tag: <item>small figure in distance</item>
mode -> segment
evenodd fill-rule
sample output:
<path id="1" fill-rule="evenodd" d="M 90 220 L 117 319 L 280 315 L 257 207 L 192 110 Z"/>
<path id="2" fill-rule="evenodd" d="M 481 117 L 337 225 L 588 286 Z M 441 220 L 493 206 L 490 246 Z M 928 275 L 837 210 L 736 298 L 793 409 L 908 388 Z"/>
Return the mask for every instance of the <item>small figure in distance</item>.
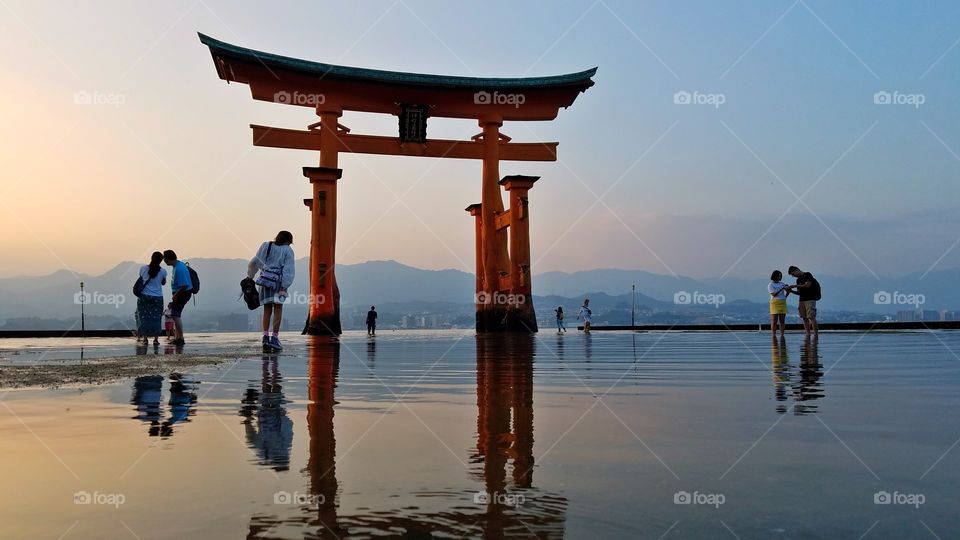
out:
<path id="1" fill-rule="evenodd" d="M 586 298 L 578 313 L 577 318 L 578 320 L 582 319 L 584 322 L 584 332 L 589 333 L 590 331 L 592 312 L 589 306 L 589 298 Z"/>
<path id="2" fill-rule="evenodd" d="M 366 319 L 367 333 L 371 336 L 375 335 L 376 327 L 376 323 L 378 315 L 375 309 L 375 306 L 371 306 L 367 314 Z"/>
<path id="3" fill-rule="evenodd" d="M 558 334 L 566 332 L 564 321 L 564 312 L 562 306 L 558 306 L 555 311 L 556 315 L 556 322 L 558 330 Z"/>

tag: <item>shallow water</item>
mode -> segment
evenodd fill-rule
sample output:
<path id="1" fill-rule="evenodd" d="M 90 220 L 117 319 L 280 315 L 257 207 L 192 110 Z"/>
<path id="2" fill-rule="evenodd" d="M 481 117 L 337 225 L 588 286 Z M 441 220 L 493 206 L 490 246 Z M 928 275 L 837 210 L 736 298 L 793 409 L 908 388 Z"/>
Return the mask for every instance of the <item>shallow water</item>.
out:
<path id="1" fill-rule="evenodd" d="M 757 333 L 620 333 L 479 337 L 470 332 L 385 332 L 375 338 L 350 333 L 335 341 L 287 336 L 283 355 L 260 356 L 256 334 L 189 336 L 186 352 L 245 351 L 237 361 L 172 376 L 146 377 L 98 387 L 0 392 L 0 451 L 4 489 L 0 493 L 0 538 L 332 538 L 381 536 L 598 538 L 951 538 L 960 536 L 956 510 L 960 497 L 960 414 L 960 333 L 825 333 L 815 347 L 794 334 L 782 348 Z M 0 355 L 8 363 L 56 362 L 84 358 L 134 354 L 130 340 L 3 340 Z"/>

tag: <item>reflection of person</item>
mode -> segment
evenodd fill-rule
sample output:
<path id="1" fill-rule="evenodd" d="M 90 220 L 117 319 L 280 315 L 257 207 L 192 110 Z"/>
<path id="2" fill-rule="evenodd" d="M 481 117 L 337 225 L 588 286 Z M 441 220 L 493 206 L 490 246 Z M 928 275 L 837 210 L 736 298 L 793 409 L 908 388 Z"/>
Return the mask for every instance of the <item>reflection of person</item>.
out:
<path id="1" fill-rule="evenodd" d="M 247 278 L 253 279 L 256 275 L 256 282 L 260 287 L 259 292 L 261 305 L 263 306 L 262 327 L 263 332 L 262 345 L 266 348 L 283 350 L 278 335 L 281 328 L 283 305 L 287 298 L 287 290 L 291 286 L 295 276 L 295 256 L 292 248 L 293 236 L 289 231 L 280 231 L 273 241 L 263 243 L 248 264 Z M 272 320 L 272 336 L 271 332 L 271 318 Z"/>
<path id="2" fill-rule="evenodd" d="M 173 425 L 177 423 L 190 422 L 189 417 L 196 413 L 191 407 L 196 403 L 197 397 L 193 383 L 183 382 L 181 374 L 175 373 L 170 376 L 171 380 L 170 385 L 170 397 L 168 401 L 169 413 L 168 419 L 163 422 L 160 431 L 161 437 L 168 437 L 173 435 Z"/>
<path id="3" fill-rule="evenodd" d="M 810 337 L 811 333 L 814 337 L 818 337 L 818 327 L 816 318 L 817 312 L 816 302 L 821 299 L 821 286 L 811 273 L 802 271 L 797 266 L 790 266 L 787 273 L 796 278 L 796 284 L 790 287 L 790 291 L 799 296 L 799 314 L 803 322 L 806 337 Z"/>
<path id="4" fill-rule="evenodd" d="M 247 390 L 242 402 L 240 414 L 245 417 L 244 424 L 248 446 L 256 450 L 261 465 L 268 465 L 277 471 L 288 470 L 293 438 L 293 422 L 287 415 L 285 407 L 285 397 L 281 386 L 282 376 L 279 371 L 277 356 L 264 356 L 262 360 L 262 372 L 260 388 L 252 385 Z"/>
<path id="5" fill-rule="evenodd" d="M 771 371 L 773 378 L 775 400 L 778 402 L 786 402 L 788 398 L 788 387 L 790 380 L 790 367 L 787 347 L 784 342 L 780 342 L 774 341 L 771 350 Z M 780 403 L 775 406 L 776 413 L 783 414 L 787 412 L 787 407 L 785 403 Z"/>
<path id="6" fill-rule="evenodd" d="M 582 319 L 584 322 L 584 331 L 589 334 L 590 330 L 592 312 L 589 306 L 589 298 L 586 298 L 578 313 L 577 318 L 578 320 Z"/>
<path id="7" fill-rule="evenodd" d="M 149 423 L 148 436 L 156 436 L 160 434 L 161 401 L 163 377 L 159 375 L 140 376 L 134 380 L 131 404 L 135 405 L 136 416 L 131 418 Z"/>
<path id="8" fill-rule="evenodd" d="M 799 380 L 794 386 L 794 414 L 802 415 L 816 412 L 817 406 L 806 402 L 812 401 L 824 397 L 822 378 L 824 374 L 822 370 L 823 366 L 820 362 L 817 339 L 806 339 L 801 347 L 801 361 L 799 367 Z"/>
<path id="9" fill-rule="evenodd" d="M 376 340 L 367 340 L 367 368 L 372 370 L 376 359 Z"/>
<path id="10" fill-rule="evenodd" d="M 378 316 L 374 306 L 371 306 L 367 314 L 366 319 L 366 323 L 368 335 L 375 335 L 377 316 Z"/>
<path id="11" fill-rule="evenodd" d="M 772 338 L 776 338 L 778 324 L 780 329 L 780 340 L 784 339 L 785 325 L 785 318 L 787 311 L 787 303 L 786 299 L 790 291 L 788 285 L 782 282 L 782 273 L 778 270 L 774 270 L 770 278 L 771 282 L 768 285 L 770 317 L 771 334 Z"/>

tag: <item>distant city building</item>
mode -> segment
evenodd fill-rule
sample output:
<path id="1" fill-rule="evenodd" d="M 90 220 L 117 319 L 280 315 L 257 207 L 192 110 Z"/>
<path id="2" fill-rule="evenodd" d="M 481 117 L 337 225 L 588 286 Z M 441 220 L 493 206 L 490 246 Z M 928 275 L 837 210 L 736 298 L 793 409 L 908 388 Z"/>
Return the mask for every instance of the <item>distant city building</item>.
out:
<path id="1" fill-rule="evenodd" d="M 935 310 L 922 310 L 920 313 L 922 321 L 940 321 L 940 313 Z"/>
<path id="2" fill-rule="evenodd" d="M 940 312 L 940 321 L 956 321 L 960 320 L 958 317 L 958 312 L 953 310 L 944 310 Z"/>
<path id="3" fill-rule="evenodd" d="M 896 320 L 899 322 L 915 322 L 917 319 L 916 312 L 912 310 L 901 310 L 897 312 Z"/>

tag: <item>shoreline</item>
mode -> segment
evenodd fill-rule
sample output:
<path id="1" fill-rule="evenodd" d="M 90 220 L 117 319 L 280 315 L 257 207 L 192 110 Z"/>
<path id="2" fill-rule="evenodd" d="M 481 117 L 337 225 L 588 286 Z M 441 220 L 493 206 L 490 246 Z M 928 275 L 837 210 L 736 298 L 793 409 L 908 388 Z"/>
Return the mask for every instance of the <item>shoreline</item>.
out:
<path id="1" fill-rule="evenodd" d="M 31 389 L 52 389 L 70 386 L 97 386 L 121 380 L 147 375 L 166 374 L 200 366 L 217 366 L 225 363 L 239 361 L 243 358 L 235 353 L 225 354 L 169 355 L 132 355 L 50 363 L 22 365 L 0 365 L 0 391 Z"/>

